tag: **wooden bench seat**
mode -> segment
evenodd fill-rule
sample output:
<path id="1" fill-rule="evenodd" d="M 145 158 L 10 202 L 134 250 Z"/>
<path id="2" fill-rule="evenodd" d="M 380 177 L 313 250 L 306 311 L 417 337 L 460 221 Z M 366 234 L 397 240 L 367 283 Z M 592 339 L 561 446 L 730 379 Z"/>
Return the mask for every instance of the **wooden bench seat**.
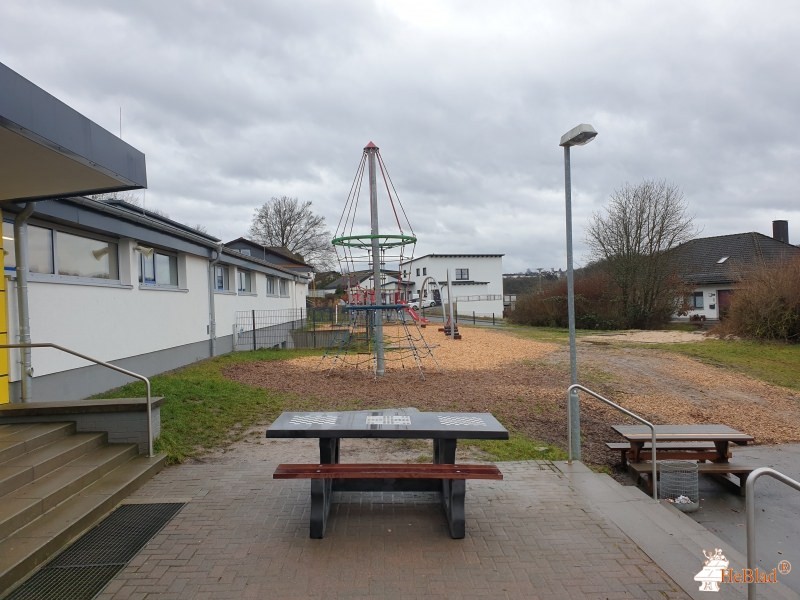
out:
<path id="1" fill-rule="evenodd" d="M 413 488 L 391 486 L 394 480 L 423 480 L 427 482 L 438 481 L 444 511 L 449 525 L 451 537 L 459 539 L 465 536 L 465 520 L 464 503 L 466 479 L 482 479 L 503 480 L 503 475 L 495 465 L 475 464 L 418 464 L 337 463 L 333 464 L 279 464 L 272 476 L 276 479 L 309 479 L 311 484 L 310 538 L 321 539 L 324 535 L 335 481 L 382 480 L 389 483 L 387 489 L 409 490 Z"/>
<path id="2" fill-rule="evenodd" d="M 656 448 L 657 452 L 657 459 L 671 460 L 676 459 L 682 459 L 712 461 L 720 457 L 714 442 L 698 441 L 700 442 L 682 441 L 680 442 L 657 442 Z M 631 446 L 629 442 L 605 442 L 606 447 L 612 450 L 618 450 L 621 454 L 620 461 L 623 466 L 627 464 L 630 454 Z M 646 442 L 640 452 L 639 461 L 651 460 L 651 442 Z M 732 457 L 730 449 L 727 453 L 727 459 Z"/>
<path id="3" fill-rule="evenodd" d="M 418 463 L 406 464 L 339 463 L 335 464 L 280 464 L 272 476 L 276 479 L 296 479 L 300 478 L 317 479 L 420 479 L 503 479 L 502 474 L 495 465 L 461 464 L 422 464 Z"/>
<path id="4" fill-rule="evenodd" d="M 759 467 L 732 463 L 698 462 L 698 473 L 717 477 L 724 483 L 735 486 L 741 495 L 745 495 L 745 482 L 749 474 Z M 630 463 L 628 466 L 629 470 L 637 476 L 637 483 L 643 479 L 647 489 L 652 492 L 652 486 L 649 480 L 652 475 L 652 462 L 640 462 L 638 463 Z M 660 473 L 661 465 L 657 460 L 657 474 Z M 731 475 L 736 476 L 736 481 L 731 476 Z"/>

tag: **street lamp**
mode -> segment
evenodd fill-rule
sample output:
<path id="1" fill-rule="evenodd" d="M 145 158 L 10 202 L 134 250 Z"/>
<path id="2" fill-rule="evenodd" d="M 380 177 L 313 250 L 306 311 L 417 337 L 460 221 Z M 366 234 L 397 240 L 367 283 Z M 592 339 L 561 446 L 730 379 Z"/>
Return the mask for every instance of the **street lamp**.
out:
<path id="1" fill-rule="evenodd" d="M 577 384 L 577 364 L 575 318 L 573 256 L 571 198 L 570 147 L 584 145 L 591 141 L 597 134 L 596 130 L 589 124 L 580 124 L 563 135 L 559 145 L 564 148 L 565 182 L 566 214 L 567 272 L 568 302 L 569 345 L 570 355 L 570 385 Z M 580 423 L 578 392 L 571 388 L 569 398 L 571 417 L 569 425 L 571 444 L 571 454 L 576 460 L 581 460 Z"/>

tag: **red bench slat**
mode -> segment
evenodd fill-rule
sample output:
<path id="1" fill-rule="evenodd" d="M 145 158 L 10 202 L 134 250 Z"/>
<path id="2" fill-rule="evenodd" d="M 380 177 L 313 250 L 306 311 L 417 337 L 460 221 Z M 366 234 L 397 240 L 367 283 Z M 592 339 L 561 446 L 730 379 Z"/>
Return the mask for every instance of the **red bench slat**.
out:
<path id="1" fill-rule="evenodd" d="M 487 479 L 502 480 L 503 476 L 499 469 L 494 465 L 460 464 L 415 464 L 337 463 L 339 464 L 279 464 L 272 477 L 276 479 L 433 479 Z"/>

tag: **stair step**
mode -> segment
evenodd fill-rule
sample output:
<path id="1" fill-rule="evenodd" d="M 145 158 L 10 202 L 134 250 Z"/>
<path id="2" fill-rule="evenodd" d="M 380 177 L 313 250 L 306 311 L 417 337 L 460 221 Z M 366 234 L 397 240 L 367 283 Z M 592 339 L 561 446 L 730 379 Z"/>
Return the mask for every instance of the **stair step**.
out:
<path id="1" fill-rule="evenodd" d="M 136 444 L 116 444 L 98 448 L 77 458 L 60 468 L 42 477 L 11 492 L 2 498 L 2 511 L 0 511 L 0 540 L 33 520 L 123 463 L 136 457 L 139 453 Z"/>
<path id="2" fill-rule="evenodd" d="M 107 433 L 79 433 L 53 441 L 46 445 L 6 461 L 0 465 L 0 496 L 5 495 L 24 485 L 33 481 L 62 466 L 83 454 L 106 443 Z"/>
<path id="3" fill-rule="evenodd" d="M 74 434 L 76 429 L 74 423 L 32 423 L 30 424 L 10 424 L 0 426 L 0 463 L 45 445 L 59 438 Z"/>
<path id="4" fill-rule="evenodd" d="M 67 499 L 0 542 L 0 590 L 9 590 L 64 547 L 95 524 L 121 501 L 161 469 L 165 461 L 164 454 L 152 458 L 138 456 L 112 470 L 77 494 Z"/>

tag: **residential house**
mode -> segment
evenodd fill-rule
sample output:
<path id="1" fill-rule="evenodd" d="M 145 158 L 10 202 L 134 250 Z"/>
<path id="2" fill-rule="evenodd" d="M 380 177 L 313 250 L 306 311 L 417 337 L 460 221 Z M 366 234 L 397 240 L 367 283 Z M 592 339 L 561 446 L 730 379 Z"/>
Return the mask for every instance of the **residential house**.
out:
<path id="1" fill-rule="evenodd" d="M 453 288 L 452 295 L 456 314 L 464 316 L 501 317 L 503 313 L 503 287 L 502 254 L 431 254 L 401 262 L 402 280 L 412 282 L 412 295 L 418 295 L 424 299 L 439 291 L 443 303 L 448 303 L 451 296 L 448 291 L 448 271 Z"/>
<path id="2" fill-rule="evenodd" d="M 286 248 L 271 246 L 266 246 L 252 240 L 241 237 L 224 244 L 226 249 L 234 250 L 251 257 L 262 260 L 285 271 L 296 273 L 308 278 L 313 277 L 314 268 L 303 261 L 302 257 L 291 252 Z"/>
<path id="3" fill-rule="evenodd" d="M 693 289 L 687 297 L 688 313 L 673 317 L 677 320 L 701 319 L 706 320 L 717 320 L 724 317 L 736 287 L 751 269 L 756 269 L 800 257 L 800 248 L 788 243 L 788 221 L 773 221 L 773 237 L 753 232 L 694 239 L 677 247 L 672 251 L 675 258 L 677 274 Z"/>
<path id="4" fill-rule="evenodd" d="M 344 275 L 326 285 L 322 290 L 329 295 L 340 291 L 347 294 L 347 302 L 351 304 L 374 304 L 374 273 L 370 270 L 362 270 Z M 406 289 L 408 285 L 400 281 L 397 271 L 389 271 L 383 270 L 381 274 L 381 280 L 380 284 L 382 304 L 395 304 L 407 302 L 410 297 Z"/>

